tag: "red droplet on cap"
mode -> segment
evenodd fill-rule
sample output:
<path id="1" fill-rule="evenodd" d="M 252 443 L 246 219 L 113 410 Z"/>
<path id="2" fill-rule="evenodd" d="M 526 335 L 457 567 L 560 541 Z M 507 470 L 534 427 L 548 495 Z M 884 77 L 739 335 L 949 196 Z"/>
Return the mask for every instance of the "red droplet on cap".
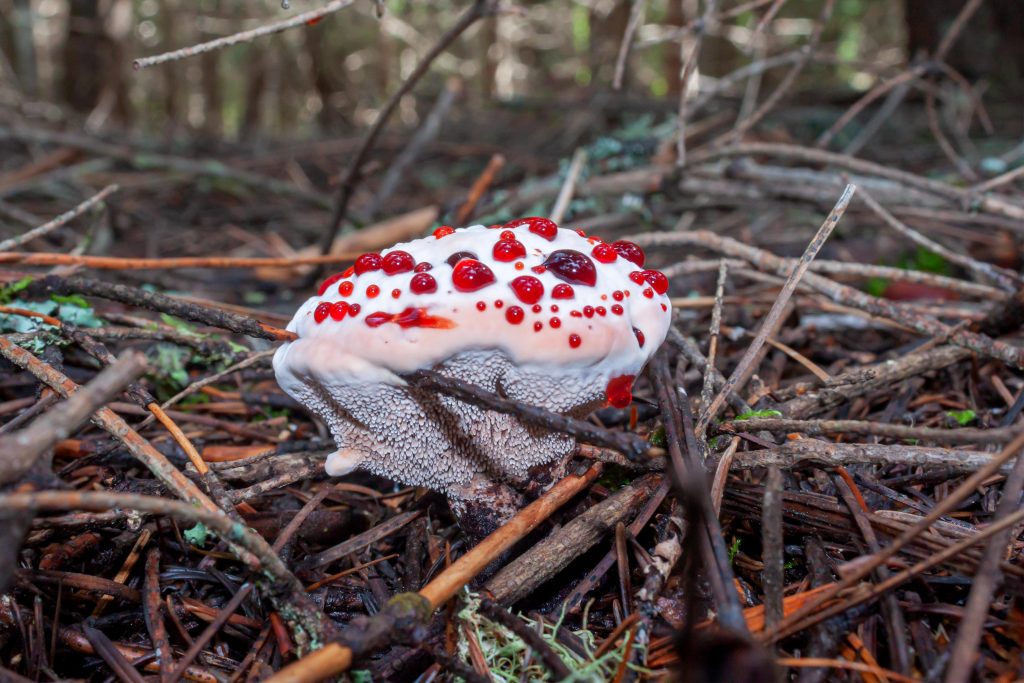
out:
<path id="1" fill-rule="evenodd" d="M 510 229 L 523 226 L 527 226 L 529 231 L 550 240 L 556 239 L 558 229 L 556 224 L 552 221 L 546 218 L 540 217 L 528 217 L 514 220 L 507 223 L 502 227 Z"/>
<path id="2" fill-rule="evenodd" d="M 354 289 L 354 283 L 351 281 L 343 281 L 339 286 L 339 293 L 343 296 L 347 296 L 351 295 Z"/>
<path id="3" fill-rule="evenodd" d="M 622 306 L 618 304 L 614 304 L 611 308 L 612 313 L 617 315 L 621 315 L 625 312 Z"/>
<path id="4" fill-rule="evenodd" d="M 505 317 L 508 322 L 512 324 L 517 324 L 521 323 L 524 317 L 524 312 L 519 306 L 510 306 L 506 311 Z"/>
<path id="5" fill-rule="evenodd" d="M 639 285 L 645 284 L 646 282 L 643 271 L 631 271 L 628 277 L 631 281 Z"/>
<path id="6" fill-rule="evenodd" d="M 495 275 L 488 266 L 476 260 L 464 259 L 456 264 L 452 276 L 452 280 L 456 289 L 462 292 L 469 292 L 476 291 L 495 282 Z"/>
<path id="7" fill-rule="evenodd" d="M 356 303 L 351 303 L 349 306 L 349 316 L 354 317 L 359 314 L 361 308 L 360 304 Z"/>
<path id="8" fill-rule="evenodd" d="M 604 306 L 597 306 L 595 309 L 596 314 L 599 316 L 605 316 L 607 311 L 606 310 Z"/>
<path id="9" fill-rule="evenodd" d="M 383 262 L 382 257 L 377 253 L 366 253 L 359 256 L 356 260 L 354 266 L 354 271 L 356 275 L 360 275 L 364 273 L 381 269 Z"/>
<path id="10" fill-rule="evenodd" d="M 519 300 L 526 304 L 534 304 L 541 299 L 544 293 L 544 286 L 540 280 L 532 276 L 519 276 L 511 281 L 509 285 Z"/>
<path id="11" fill-rule="evenodd" d="M 385 255 L 382 260 L 382 269 L 386 274 L 391 275 L 412 271 L 415 265 L 415 261 L 411 254 L 404 251 L 392 251 Z"/>
<path id="12" fill-rule="evenodd" d="M 447 264 L 453 267 L 458 264 L 459 261 L 466 259 L 476 260 L 477 258 L 475 253 L 467 251 L 462 251 L 458 252 L 455 252 L 446 259 Z"/>
<path id="13" fill-rule="evenodd" d="M 606 389 L 606 397 L 609 404 L 614 407 L 619 408 L 625 408 L 629 406 L 632 401 L 632 386 L 634 379 L 634 375 L 621 375 L 611 379 L 608 383 Z"/>
<path id="14" fill-rule="evenodd" d="M 556 329 L 561 326 L 561 320 L 557 317 L 552 317 L 549 321 L 549 326 Z"/>
<path id="15" fill-rule="evenodd" d="M 499 240 L 493 247 L 492 255 L 495 260 L 502 262 L 508 262 L 513 261 L 518 258 L 522 258 L 526 256 L 525 246 L 517 240 L 512 239 L 510 240 Z"/>
<path id="16" fill-rule="evenodd" d="M 641 348 L 645 345 L 645 337 L 643 333 L 638 329 L 634 327 L 633 331 Z"/>
<path id="17" fill-rule="evenodd" d="M 571 348 L 577 348 L 581 345 L 582 341 L 581 337 L 577 334 L 574 333 L 569 335 L 568 341 Z"/>
<path id="18" fill-rule="evenodd" d="M 332 304 L 327 302 L 322 302 L 314 309 L 314 320 L 318 323 L 322 323 L 328 316 L 331 310 Z"/>
<path id="19" fill-rule="evenodd" d="M 591 318 L 594 316 L 595 310 L 593 306 L 585 305 L 582 310 L 583 315 L 587 318 Z"/>
<path id="20" fill-rule="evenodd" d="M 343 273 L 338 272 L 325 279 L 320 285 L 318 289 L 317 296 L 322 296 L 330 286 L 344 277 Z"/>
<path id="21" fill-rule="evenodd" d="M 414 267 L 414 272 L 419 273 L 428 271 L 432 269 L 432 265 L 428 262 L 421 262 Z"/>
<path id="22" fill-rule="evenodd" d="M 622 301 L 624 297 L 622 292 L 618 290 L 617 290 L 612 293 L 612 298 L 616 301 Z"/>
<path id="23" fill-rule="evenodd" d="M 416 273 L 410 281 L 410 291 L 415 294 L 423 294 L 432 293 L 437 290 L 437 283 L 434 277 L 428 273 Z"/>
<path id="24" fill-rule="evenodd" d="M 480 311 L 484 311 L 486 308 L 486 303 L 482 301 L 478 301 L 477 303 L 476 301 L 476 308 Z"/>
<path id="25" fill-rule="evenodd" d="M 596 285 L 596 269 L 592 259 L 577 251 L 565 249 L 552 252 L 542 264 L 561 280 L 571 283 L 592 286 Z"/>
<path id="26" fill-rule="evenodd" d="M 374 298 L 379 295 L 380 291 L 379 286 L 375 285 L 371 285 L 367 287 L 366 294 L 367 298 Z"/>
<path id="27" fill-rule="evenodd" d="M 654 292 L 652 288 L 648 287 L 643 290 L 643 295 L 648 298 L 653 298 L 654 296 Z"/>
<path id="28" fill-rule="evenodd" d="M 347 302 L 336 302 L 331 307 L 330 312 L 330 316 L 332 319 L 340 321 L 348 314 L 349 308 Z"/>
<path id="29" fill-rule="evenodd" d="M 506 241 L 515 240 L 516 238 L 515 233 L 510 230 L 505 230 L 499 234 L 499 240 Z"/>
<path id="30" fill-rule="evenodd" d="M 534 331 L 537 332 L 541 331 L 543 327 L 543 323 L 539 321 L 538 321 L 534 323 L 533 328 L 534 326 Z"/>
<path id="31" fill-rule="evenodd" d="M 355 267 L 353 266 L 349 266 L 343 273 L 343 277 L 351 277 L 355 272 Z"/>
<path id="32" fill-rule="evenodd" d="M 617 240 L 611 245 L 620 256 L 634 263 L 639 267 L 643 267 L 645 260 L 645 254 L 640 246 L 632 242 L 624 240 Z"/>
<path id="33" fill-rule="evenodd" d="M 449 226 L 441 226 L 433 231 L 433 235 L 436 239 L 440 239 L 455 232 L 453 228 Z"/>
<path id="34" fill-rule="evenodd" d="M 645 279 L 658 294 L 665 294 L 669 287 L 669 282 L 666 276 L 658 270 L 645 270 L 643 273 Z"/>
<path id="35" fill-rule="evenodd" d="M 401 290 L 396 288 L 392 290 L 391 294 L 392 298 L 398 299 L 401 295 Z"/>
<path id="36" fill-rule="evenodd" d="M 598 261 L 604 263 L 611 263 L 617 260 L 618 254 L 612 246 L 604 243 L 597 243 L 592 250 L 592 256 Z"/>
<path id="37" fill-rule="evenodd" d="M 552 298 L 557 299 L 574 299 L 574 291 L 571 285 L 565 284 L 557 284 L 552 290 Z"/>

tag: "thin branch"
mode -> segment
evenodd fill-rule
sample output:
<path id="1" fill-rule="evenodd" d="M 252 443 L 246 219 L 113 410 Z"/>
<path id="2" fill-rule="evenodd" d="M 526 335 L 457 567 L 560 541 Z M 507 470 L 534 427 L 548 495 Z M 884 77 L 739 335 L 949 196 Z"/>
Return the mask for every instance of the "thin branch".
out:
<path id="1" fill-rule="evenodd" d="M 56 229 L 65 225 L 74 219 L 88 211 L 102 202 L 109 196 L 119 189 L 118 185 L 112 184 L 107 186 L 99 192 L 70 210 L 51 220 L 16 237 L 0 241 L 0 253 L 21 246 L 30 241 L 49 233 Z"/>
<path id="2" fill-rule="evenodd" d="M 327 15 L 346 8 L 353 4 L 355 0 L 332 0 L 323 7 L 296 15 L 288 19 L 188 47 L 150 57 L 133 60 L 133 68 L 137 70 L 171 61 L 195 56 L 200 54 L 246 42 L 277 33 L 305 24 L 314 24 Z"/>

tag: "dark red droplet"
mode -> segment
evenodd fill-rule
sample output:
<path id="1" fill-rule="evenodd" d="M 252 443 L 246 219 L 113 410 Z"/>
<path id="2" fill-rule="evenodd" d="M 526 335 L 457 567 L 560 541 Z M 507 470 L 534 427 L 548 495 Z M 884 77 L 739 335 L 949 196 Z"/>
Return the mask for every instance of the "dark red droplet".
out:
<path id="1" fill-rule="evenodd" d="M 599 316 L 605 316 L 607 311 L 606 310 L 604 306 L 597 306 L 595 309 L 596 314 Z"/>
<path id="2" fill-rule="evenodd" d="M 367 298 L 374 298 L 379 295 L 380 291 L 379 286 L 375 285 L 371 285 L 367 287 L 366 294 Z"/>
<path id="3" fill-rule="evenodd" d="M 617 260 L 618 254 L 612 246 L 604 243 L 597 243 L 592 250 L 592 256 L 598 261 L 602 263 L 611 263 Z"/>
<path id="4" fill-rule="evenodd" d="M 496 261 L 505 262 L 513 261 L 518 258 L 522 258 L 526 256 L 525 246 L 517 240 L 514 239 L 510 240 L 500 240 L 493 246 L 492 255 Z"/>
<path id="5" fill-rule="evenodd" d="M 351 281 L 343 281 L 339 286 L 339 293 L 343 296 L 347 296 L 351 295 L 354 289 L 354 283 Z"/>
<path id="6" fill-rule="evenodd" d="M 618 304 L 614 304 L 611 308 L 612 313 L 617 315 L 621 315 L 625 312 L 622 306 Z"/>
<path id="7" fill-rule="evenodd" d="M 401 290 L 396 288 L 392 290 L 391 294 L 392 298 L 398 299 L 401 295 Z"/>
<path id="8" fill-rule="evenodd" d="M 641 348 L 645 345 L 645 337 L 641 330 L 637 328 L 633 328 L 633 331 Z"/>
<path id="9" fill-rule="evenodd" d="M 584 254 L 574 250 L 556 250 L 548 256 L 543 265 L 561 280 L 571 283 L 592 286 L 596 285 L 596 269 L 592 260 Z"/>
<path id="10" fill-rule="evenodd" d="M 654 292 L 652 288 L 648 287 L 643 290 L 643 295 L 648 298 L 653 298 L 654 296 Z"/>
<path id="11" fill-rule="evenodd" d="M 421 262 L 414 267 L 414 272 L 419 273 L 428 271 L 432 269 L 432 265 L 428 262 Z"/>
<path id="12" fill-rule="evenodd" d="M 514 220 L 505 224 L 504 227 L 510 229 L 523 226 L 527 226 L 529 231 L 539 235 L 549 240 L 553 240 L 557 235 L 557 225 L 549 219 L 541 217 L 528 217 Z"/>
<path id="13" fill-rule="evenodd" d="M 531 271 L 538 274 L 542 274 L 547 271 L 546 270 L 545 266 L 541 265 L 531 267 Z"/>
<path id="14" fill-rule="evenodd" d="M 354 271 L 356 275 L 360 275 L 364 273 L 381 269 L 383 261 L 382 257 L 377 253 L 366 253 L 359 256 L 356 260 L 354 266 Z"/>
<path id="15" fill-rule="evenodd" d="M 480 311 L 484 311 L 486 308 L 486 303 L 482 301 L 478 301 L 477 303 L 476 301 L 476 308 Z"/>
<path id="16" fill-rule="evenodd" d="M 424 308 L 415 308 L 411 307 L 405 309 L 400 313 L 393 316 L 391 321 L 403 328 L 419 327 L 441 329 L 450 329 L 456 326 L 454 322 L 446 318 L 429 315 Z"/>
<path id="17" fill-rule="evenodd" d="M 437 283 L 435 278 L 428 273 L 416 273 L 410 281 L 410 291 L 415 294 L 425 294 L 432 293 L 437 291 Z"/>
<path id="18" fill-rule="evenodd" d="M 628 276 L 631 281 L 639 285 L 645 284 L 646 282 L 643 271 L 632 271 Z"/>
<path id="19" fill-rule="evenodd" d="M 628 407 L 632 401 L 632 386 L 634 379 L 634 375 L 621 375 L 611 379 L 608 383 L 606 389 L 606 396 L 608 403 L 612 406 L 620 409 Z"/>
<path id="20" fill-rule="evenodd" d="M 392 314 L 385 312 L 379 311 L 367 315 L 365 319 L 365 324 L 372 328 L 375 328 L 391 321 L 392 318 Z"/>
<path id="21" fill-rule="evenodd" d="M 495 308 L 500 309 L 502 308 L 504 304 L 502 300 L 496 300 L 494 303 Z"/>
<path id="22" fill-rule="evenodd" d="M 524 317 L 524 313 L 523 309 L 517 306 L 510 306 L 506 311 L 505 316 L 507 321 L 512 324 L 517 324 L 521 323 Z"/>
<path id="23" fill-rule="evenodd" d="M 495 282 L 494 272 L 486 265 L 478 261 L 470 259 L 464 259 L 456 264 L 452 276 L 453 284 L 458 291 L 465 292 L 476 291 Z"/>
<path id="24" fill-rule="evenodd" d="M 412 255 L 404 251 L 396 250 L 384 255 L 382 261 L 382 269 L 386 274 L 391 275 L 412 271 L 415 265 L 415 261 Z"/>
<path id="25" fill-rule="evenodd" d="M 476 260 L 477 258 L 475 253 L 467 251 L 462 251 L 458 252 L 455 252 L 446 259 L 447 264 L 453 267 L 458 264 L 459 261 L 466 259 Z"/>
<path id="26" fill-rule="evenodd" d="M 632 242 L 624 240 L 618 240 L 611 245 L 623 258 L 634 263 L 639 267 L 643 267 L 645 260 L 645 254 L 640 246 Z"/>
<path id="27" fill-rule="evenodd" d="M 668 306 L 664 303 L 662 303 L 661 306 L 662 310 L 666 312 L 668 311 Z"/>
<path id="28" fill-rule="evenodd" d="M 544 293 L 544 286 L 540 280 L 532 276 L 519 276 L 511 281 L 509 285 L 519 300 L 526 304 L 533 304 L 540 300 Z"/>
<path id="29" fill-rule="evenodd" d="M 577 334 L 574 333 L 569 335 L 568 341 L 571 348 L 577 348 L 581 345 L 582 341 L 581 337 Z"/>
<path id="30" fill-rule="evenodd" d="M 582 311 L 584 316 L 587 318 L 592 318 L 595 312 L 594 307 L 588 305 L 583 307 Z"/>
<path id="31" fill-rule="evenodd" d="M 339 321 L 343 319 L 348 313 L 349 308 L 347 302 L 336 302 L 331 306 L 330 315 L 331 318 Z"/>
<path id="32" fill-rule="evenodd" d="M 561 320 L 557 317 L 552 317 L 549 321 L 549 326 L 556 329 L 561 326 Z"/>
<path id="33" fill-rule="evenodd" d="M 584 316 L 583 315 L 580 311 L 576 310 L 574 310 L 570 312 L 571 317 L 581 318 Z"/>
<path id="34" fill-rule="evenodd" d="M 344 277 L 343 273 L 338 272 L 325 279 L 319 286 L 317 296 L 323 296 L 329 287 L 340 280 Z"/>
<path id="35" fill-rule="evenodd" d="M 510 230 L 504 230 L 499 236 L 499 240 L 506 241 L 510 241 L 516 239 L 515 233 Z"/>
<path id="36" fill-rule="evenodd" d="M 543 327 L 543 323 L 539 321 L 538 321 L 534 323 L 533 327 L 535 332 L 537 332 L 541 331 Z"/>
<path id="37" fill-rule="evenodd" d="M 643 273 L 645 279 L 658 294 L 665 294 L 668 290 L 669 286 L 669 282 L 667 278 L 662 272 L 655 270 L 645 270 Z"/>
<path id="38" fill-rule="evenodd" d="M 436 239 L 440 239 L 455 232 L 455 230 L 449 226 L 442 226 L 433 231 L 433 235 Z"/>
<path id="39" fill-rule="evenodd" d="M 359 314 L 361 308 L 360 304 L 356 303 L 351 303 L 349 306 L 349 316 L 354 317 Z"/>
<path id="40" fill-rule="evenodd" d="M 328 316 L 331 310 L 332 304 L 327 302 L 322 302 L 314 309 L 314 320 L 318 323 L 323 322 Z"/>
<path id="41" fill-rule="evenodd" d="M 554 304 L 550 306 L 550 311 L 553 312 L 557 313 L 559 310 L 559 306 Z"/>
<path id="42" fill-rule="evenodd" d="M 540 313 L 542 310 L 542 306 L 538 304 L 534 304 L 531 309 L 533 313 Z"/>
<path id="43" fill-rule="evenodd" d="M 617 290 L 612 293 L 612 298 L 616 301 L 622 301 L 624 297 L 622 292 L 618 290 Z"/>

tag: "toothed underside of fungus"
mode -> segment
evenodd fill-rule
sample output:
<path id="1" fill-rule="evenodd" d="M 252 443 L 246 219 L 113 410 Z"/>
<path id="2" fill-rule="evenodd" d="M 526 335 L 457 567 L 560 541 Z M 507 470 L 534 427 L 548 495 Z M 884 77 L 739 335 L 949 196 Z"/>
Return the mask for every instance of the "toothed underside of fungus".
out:
<path id="1" fill-rule="evenodd" d="M 537 218 L 517 220 L 504 226 L 439 229 L 431 236 L 358 258 L 354 267 L 323 282 L 318 293 L 300 308 L 287 328 L 300 338 L 281 347 L 273 358 L 276 376 L 284 389 L 327 423 L 339 448 L 327 459 L 327 474 L 341 475 L 360 467 L 409 485 L 427 486 L 456 500 L 475 497 L 488 481 L 521 482 L 531 467 L 565 457 L 574 447 L 573 438 L 522 424 L 515 416 L 489 411 L 446 396 L 408 386 L 397 374 L 427 368 L 525 403 L 580 417 L 606 402 L 623 408 L 630 403 L 632 380 L 666 336 L 670 318 L 666 279 L 660 272 L 643 269 L 644 253 L 630 242 L 606 243 Z"/>

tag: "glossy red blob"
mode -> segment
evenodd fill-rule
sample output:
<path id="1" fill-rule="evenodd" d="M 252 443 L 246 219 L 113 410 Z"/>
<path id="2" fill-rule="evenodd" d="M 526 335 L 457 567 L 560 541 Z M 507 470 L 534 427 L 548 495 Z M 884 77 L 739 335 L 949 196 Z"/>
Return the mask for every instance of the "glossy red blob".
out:
<path id="1" fill-rule="evenodd" d="M 504 227 L 510 229 L 523 226 L 527 226 L 530 232 L 537 234 L 549 240 L 553 240 L 557 235 L 557 225 L 549 219 L 540 217 L 528 217 L 511 221 L 505 224 Z"/>
<path id="2" fill-rule="evenodd" d="M 574 291 L 571 285 L 565 284 L 557 284 L 552 290 L 552 298 L 557 299 L 574 299 Z"/>
<path id="3" fill-rule="evenodd" d="M 549 326 L 556 329 L 561 326 L 561 320 L 557 317 L 552 317 L 549 321 Z"/>
<path id="4" fill-rule="evenodd" d="M 379 286 L 375 285 L 371 285 L 367 287 L 366 294 L 367 298 L 374 298 L 379 295 L 380 291 Z"/>
<path id="5" fill-rule="evenodd" d="M 621 375 L 611 379 L 606 388 L 606 397 L 609 404 L 614 407 L 619 408 L 625 408 L 629 406 L 632 401 L 632 386 L 634 379 L 634 375 Z"/>
<path id="6" fill-rule="evenodd" d="M 337 282 L 345 276 L 339 272 L 332 275 L 325 279 L 319 286 L 317 295 L 322 296 L 330 286 Z"/>
<path id="7" fill-rule="evenodd" d="M 486 303 L 482 301 L 478 301 L 477 303 L 476 301 L 476 306 L 477 310 L 482 311 L 486 310 Z"/>
<path id="8" fill-rule="evenodd" d="M 632 271 L 628 276 L 631 281 L 639 285 L 642 285 L 646 283 L 646 280 L 643 271 Z"/>
<path id="9" fill-rule="evenodd" d="M 598 316 L 605 316 L 607 311 L 606 310 L 604 306 L 598 306 L 594 309 Z"/>
<path id="10" fill-rule="evenodd" d="M 617 290 L 612 293 L 612 298 L 616 301 L 622 301 L 624 297 L 622 292 L 618 290 Z"/>
<path id="11" fill-rule="evenodd" d="M 401 290 L 396 288 L 392 290 L 391 294 L 392 298 L 398 299 L 401 295 Z"/>
<path id="12" fill-rule="evenodd" d="M 541 274 L 542 274 L 547 271 L 544 265 L 539 265 L 531 268 L 531 269 L 534 273 Z"/>
<path id="13" fill-rule="evenodd" d="M 351 295 L 354 289 L 354 283 L 351 281 L 343 281 L 339 286 L 339 293 L 343 296 L 347 297 L 347 296 Z"/>
<path id="14" fill-rule="evenodd" d="M 662 303 L 661 306 L 662 310 L 666 312 L 668 311 L 668 307 L 666 304 Z"/>
<path id="15" fill-rule="evenodd" d="M 645 270 L 643 273 L 645 279 L 658 294 L 665 294 L 668 290 L 669 286 L 669 282 L 666 276 L 658 270 Z"/>
<path id="16" fill-rule="evenodd" d="M 534 331 L 537 332 L 541 331 L 543 327 L 543 323 L 539 321 L 538 321 L 534 323 L 533 328 L 534 326 Z"/>
<path id="17" fill-rule="evenodd" d="M 574 310 L 570 312 L 571 317 L 581 318 L 584 316 L 583 315 L 580 311 L 576 310 Z"/>
<path id="18" fill-rule="evenodd" d="M 633 327 L 633 331 L 641 348 L 645 345 L 645 337 L 641 330 Z"/>
<path id="19" fill-rule="evenodd" d="M 559 307 L 558 306 L 553 304 L 553 305 L 550 306 L 550 311 L 553 312 L 557 312 L 559 311 Z"/>
<path id="20" fill-rule="evenodd" d="M 343 277 L 351 277 L 355 272 L 355 268 L 354 266 L 350 266 L 342 273 Z"/>
<path id="21" fill-rule="evenodd" d="M 543 265 L 558 278 L 569 283 L 591 286 L 596 285 L 596 268 L 592 260 L 584 254 L 574 250 L 556 250 L 548 256 Z"/>
<path id="22" fill-rule="evenodd" d="M 618 240 L 611 245 L 623 258 L 634 263 L 639 267 L 643 267 L 645 260 L 645 254 L 640 246 L 632 242 L 624 240 Z"/>
<path id="23" fill-rule="evenodd" d="M 583 315 L 587 318 L 593 318 L 595 311 L 594 307 L 588 305 L 583 307 L 582 311 Z"/>
<path id="24" fill-rule="evenodd" d="M 361 308 L 360 304 L 356 303 L 351 303 L 349 306 L 349 316 L 354 317 L 359 314 Z"/>
<path id="25" fill-rule="evenodd" d="M 648 298 L 653 298 L 654 296 L 654 291 L 650 287 L 643 289 L 643 295 Z"/>
<path id="26" fill-rule="evenodd" d="M 425 294 L 432 293 L 437 291 L 437 283 L 435 278 L 428 273 L 416 273 L 410 281 L 410 291 L 415 294 Z"/>
<path id="27" fill-rule="evenodd" d="M 396 314 L 384 312 L 375 312 L 368 315 L 365 320 L 368 326 L 375 328 L 388 323 L 394 323 L 403 328 L 422 327 L 427 328 L 450 329 L 456 326 L 450 319 L 429 315 L 424 308 L 409 307 Z"/>
<path id="28" fill-rule="evenodd" d="M 391 275 L 412 271 L 415 265 L 415 261 L 412 255 L 404 251 L 398 250 L 390 252 L 383 257 L 382 264 L 382 269 L 386 274 Z"/>
<path id="29" fill-rule="evenodd" d="M 506 311 L 505 316 L 507 321 L 512 324 L 517 324 L 521 323 L 524 317 L 524 313 L 523 309 L 517 306 L 510 306 Z"/>
<path id="30" fill-rule="evenodd" d="M 611 308 L 612 313 L 617 315 L 621 315 L 625 312 L 622 306 L 618 304 L 614 304 Z"/>
<path id="31" fill-rule="evenodd" d="M 348 313 L 349 308 L 347 302 L 336 302 L 331 306 L 330 315 L 331 318 L 339 321 L 343 319 Z"/>
<path id="32" fill-rule="evenodd" d="M 499 236 L 499 240 L 506 241 L 510 241 L 516 239 L 515 233 L 510 230 L 504 230 Z"/>
<path id="33" fill-rule="evenodd" d="M 383 258 L 377 253 L 366 253 L 359 256 L 356 260 L 354 266 L 354 271 L 356 275 L 360 275 L 369 272 L 381 269 L 383 262 Z"/>
<path id="34" fill-rule="evenodd" d="M 526 256 L 526 250 L 524 245 L 516 239 L 510 240 L 500 240 L 494 245 L 492 255 L 495 260 L 501 262 L 508 262 L 513 261 L 518 258 L 522 258 Z"/>
<path id="35" fill-rule="evenodd" d="M 414 272 L 419 273 L 428 271 L 432 269 L 432 265 L 428 262 L 421 262 L 414 267 Z"/>
<path id="36" fill-rule="evenodd" d="M 534 304 L 541 299 L 544 293 L 544 286 L 540 280 L 532 276 L 519 276 L 511 281 L 509 285 L 519 300 L 526 304 Z"/>
<path id="37" fill-rule="evenodd" d="M 603 243 L 597 243 L 592 250 L 592 256 L 598 261 L 602 263 L 611 263 L 617 260 L 618 254 L 616 250 L 610 245 Z"/>
<path id="38" fill-rule="evenodd" d="M 458 291 L 465 292 L 476 291 L 495 282 L 494 272 L 486 265 L 476 260 L 464 259 L 456 264 L 452 276 L 453 284 Z"/>
<path id="39" fill-rule="evenodd" d="M 500 309 L 502 308 L 504 304 L 502 300 L 496 300 L 494 303 L 495 308 Z"/>
<path id="40" fill-rule="evenodd" d="M 451 254 L 446 260 L 447 264 L 453 267 L 458 264 L 459 261 L 466 259 L 476 260 L 477 258 L 475 253 L 467 251 L 461 251 Z"/>
<path id="41" fill-rule="evenodd" d="M 577 334 L 574 333 L 569 335 L 568 341 L 571 348 L 577 348 L 581 345 L 582 341 L 581 337 Z"/>
<path id="42" fill-rule="evenodd" d="M 531 309 L 533 313 L 540 313 L 542 310 L 542 306 L 538 304 L 534 304 Z"/>
<path id="43" fill-rule="evenodd" d="M 585 231 L 581 229 L 577 229 L 576 232 L 580 237 L 586 238 L 587 235 L 586 235 Z"/>
<path id="44" fill-rule="evenodd" d="M 433 235 L 436 239 L 440 239 L 455 232 L 455 230 L 449 226 L 443 226 L 436 229 L 433 233 Z"/>
<path id="45" fill-rule="evenodd" d="M 314 309 L 314 320 L 318 323 L 323 322 L 329 315 L 333 304 L 326 302 L 322 302 Z"/>

